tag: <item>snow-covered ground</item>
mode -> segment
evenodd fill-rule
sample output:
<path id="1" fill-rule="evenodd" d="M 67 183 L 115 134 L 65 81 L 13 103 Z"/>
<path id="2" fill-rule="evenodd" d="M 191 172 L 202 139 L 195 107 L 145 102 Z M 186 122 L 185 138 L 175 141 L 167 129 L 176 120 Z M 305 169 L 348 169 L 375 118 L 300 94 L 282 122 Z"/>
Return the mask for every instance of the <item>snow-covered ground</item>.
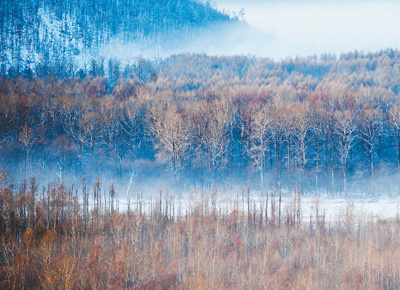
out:
<path id="1" fill-rule="evenodd" d="M 334 221 L 347 214 L 375 219 L 382 218 L 395 218 L 399 216 L 400 202 L 400 197 L 392 197 L 382 196 L 378 197 L 350 198 L 319 196 L 302 196 L 300 204 L 302 217 L 304 221 L 309 219 L 311 214 L 313 218 L 317 215 L 324 215 L 326 220 L 330 220 Z M 241 212 L 247 213 L 249 206 L 252 213 L 255 209 L 259 213 L 261 207 L 265 212 L 266 198 L 261 198 L 256 194 L 250 194 L 249 198 L 246 192 L 234 193 L 218 193 L 214 195 L 207 193 L 192 192 L 178 196 L 163 194 L 161 203 L 164 211 L 166 203 L 168 203 L 168 212 L 176 216 L 189 213 L 196 209 L 203 210 L 215 210 L 224 214 L 228 214 L 235 209 Z M 150 198 L 140 197 L 122 198 L 118 198 L 117 205 L 120 211 L 126 211 L 129 205 L 130 210 L 148 213 L 156 209 L 159 205 L 160 196 L 155 196 Z M 295 197 L 288 197 L 282 197 L 281 207 L 283 216 L 296 210 Z M 278 211 L 279 198 L 275 195 L 274 199 L 276 212 Z M 271 214 L 271 199 L 269 196 L 268 210 Z"/>
<path id="2" fill-rule="evenodd" d="M 319 213 L 321 214 L 325 213 L 325 217 L 334 219 L 350 210 L 355 214 L 358 215 L 362 214 L 366 216 L 370 216 L 376 218 L 392 218 L 397 216 L 399 213 L 400 198 L 381 197 L 369 198 L 363 198 L 351 199 L 341 198 L 321 197 L 319 200 Z M 315 213 L 316 202 L 316 198 L 302 198 L 302 214 L 308 216 Z"/>

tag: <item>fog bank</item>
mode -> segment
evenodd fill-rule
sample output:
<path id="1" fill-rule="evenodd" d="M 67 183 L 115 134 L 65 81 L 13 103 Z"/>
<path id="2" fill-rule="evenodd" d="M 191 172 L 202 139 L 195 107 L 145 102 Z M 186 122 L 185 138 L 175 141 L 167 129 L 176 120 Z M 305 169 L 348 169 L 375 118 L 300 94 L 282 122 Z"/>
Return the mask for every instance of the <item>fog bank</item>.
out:
<path id="1" fill-rule="evenodd" d="M 324 53 L 334 53 L 338 55 L 343 52 L 354 51 L 376 51 L 390 47 L 395 49 L 400 47 L 400 19 L 397 14 L 400 9 L 400 2 L 394 1 L 335 1 L 331 0 L 321 1 L 235 1 L 217 0 L 215 4 L 218 9 L 239 12 L 243 7 L 245 12 L 244 19 L 257 33 L 256 37 L 252 34 L 243 33 L 240 41 L 235 45 L 228 41 L 229 45 L 225 49 L 225 54 L 236 53 L 240 50 L 244 54 L 252 54 L 280 59 L 290 56 L 305 56 Z M 220 53 L 217 49 L 216 53 Z"/>

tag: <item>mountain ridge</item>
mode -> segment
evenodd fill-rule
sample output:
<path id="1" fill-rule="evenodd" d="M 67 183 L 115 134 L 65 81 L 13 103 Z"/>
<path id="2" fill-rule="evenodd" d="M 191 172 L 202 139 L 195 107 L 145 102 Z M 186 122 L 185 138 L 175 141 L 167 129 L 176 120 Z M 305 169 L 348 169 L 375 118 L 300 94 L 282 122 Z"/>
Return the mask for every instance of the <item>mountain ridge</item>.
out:
<path id="1" fill-rule="evenodd" d="M 52 1 L 26 0 L 19 1 L 3 0 L 0 4 L 0 74 L 5 75 L 12 68 L 12 73 L 16 74 L 38 63 L 54 62 L 66 66 L 80 64 L 98 56 L 100 50 L 106 48 L 109 43 L 119 41 L 148 49 L 149 46 L 164 46 L 173 35 L 183 40 L 188 37 L 195 37 L 198 32 L 206 30 L 211 26 L 223 23 L 237 22 L 237 19 L 217 10 L 208 2 L 202 2 L 195 0 L 164 0 L 160 1 L 146 0 L 142 1 L 130 0 L 113 1 L 109 0 L 67 0 L 63 1 L 57 0 Z"/>

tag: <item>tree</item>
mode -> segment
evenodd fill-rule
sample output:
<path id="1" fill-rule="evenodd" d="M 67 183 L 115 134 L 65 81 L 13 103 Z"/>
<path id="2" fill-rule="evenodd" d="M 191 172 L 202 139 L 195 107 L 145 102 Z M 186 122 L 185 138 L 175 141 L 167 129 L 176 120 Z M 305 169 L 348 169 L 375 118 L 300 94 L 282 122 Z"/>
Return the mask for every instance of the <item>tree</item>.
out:
<path id="1" fill-rule="evenodd" d="M 120 162 L 122 158 L 120 150 L 121 148 L 119 140 L 121 137 L 121 125 L 120 118 L 121 112 L 120 107 L 117 101 L 114 98 L 110 97 L 101 101 L 100 110 L 101 117 L 100 120 L 102 123 L 101 128 L 102 126 L 101 134 L 102 132 L 101 141 L 105 147 L 110 157 L 117 157 Z"/>
<path id="2" fill-rule="evenodd" d="M 230 101 L 225 98 L 221 100 L 216 99 L 208 103 L 206 121 L 206 129 L 204 137 L 204 147 L 206 148 L 209 158 L 208 168 L 212 173 L 214 177 L 218 169 L 220 170 L 224 167 L 225 159 L 225 154 L 229 135 L 233 121 L 234 109 Z"/>
<path id="3" fill-rule="evenodd" d="M 131 95 L 121 102 L 120 105 L 121 116 L 118 117 L 121 123 L 121 129 L 125 136 L 124 140 L 127 144 L 132 152 L 134 153 L 143 145 L 145 132 L 144 131 L 145 122 L 147 121 L 145 116 L 149 94 L 146 90 L 142 89 L 137 89 L 135 95 Z"/>
<path id="4" fill-rule="evenodd" d="M 297 148 L 298 154 L 298 162 L 300 166 L 301 186 L 301 190 L 304 191 L 304 181 L 305 171 L 308 160 L 307 155 L 309 143 L 309 133 L 312 127 L 311 113 L 309 109 L 305 103 L 299 104 L 293 104 L 291 108 L 292 110 L 292 122 L 293 134 L 295 138 L 295 143 Z"/>
<path id="5" fill-rule="evenodd" d="M 82 114 L 87 110 L 77 102 L 77 100 L 72 97 L 64 96 L 60 96 L 56 101 L 58 108 L 56 112 L 56 117 L 63 128 L 66 134 L 73 139 L 79 144 L 79 153 L 81 154 L 83 150 L 84 146 L 84 138 L 82 129 L 79 125 L 79 119 Z"/>
<path id="6" fill-rule="evenodd" d="M 369 159 L 370 167 L 371 185 L 372 193 L 374 190 L 374 160 L 375 148 L 377 144 L 378 139 L 381 132 L 382 120 L 382 110 L 379 106 L 374 108 L 367 104 L 362 109 L 360 114 L 359 127 L 359 134 L 358 136 L 362 142 L 366 151 L 367 155 Z"/>
<path id="7" fill-rule="evenodd" d="M 188 127 L 186 121 L 186 113 L 181 110 L 174 104 L 165 104 L 162 103 L 158 104 L 154 104 L 150 111 L 150 118 L 151 118 L 149 126 L 150 133 L 155 137 L 155 147 L 157 150 L 157 157 L 161 159 L 163 163 L 167 164 L 167 169 L 176 176 L 183 170 L 187 150 L 190 146 L 189 141 Z"/>
<path id="8" fill-rule="evenodd" d="M 290 144 L 291 138 L 290 117 L 290 113 L 284 104 L 277 102 L 276 101 L 271 112 L 271 116 L 273 116 L 274 120 L 270 132 L 274 151 L 275 167 L 277 171 L 278 179 L 278 187 L 281 187 L 282 156 L 284 149 L 285 142 L 288 144 L 288 169 L 290 166 Z"/>
<path id="9" fill-rule="evenodd" d="M 395 103 L 389 110 L 389 121 L 391 126 L 390 126 L 395 135 L 396 142 L 395 142 L 397 150 L 397 165 L 399 169 L 400 167 L 400 103 Z"/>
<path id="10" fill-rule="evenodd" d="M 29 160 L 30 152 L 35 141 L 35 136 L 34 132 L 29 126 L 25 125 L 21 128 L 21 129 L 18 136 L 18 139 L 22 145 L 25 155 L 25 176 L 27 173 L 27 168 Z"/>
<path id="11" fill-rule="evenodd" d="M 99 102 L 93 98 L 90 102 L 83 102 L 73 97 L 61 96 L 57 101 L 59 107 L 57 116 L 59 121 L 62 125 L 65 133 L 79 143 L 79 153 L 82 154 L 84 148 L 87 147 L 91 155 L 93 154 L 96 146 L 100 143 L 104 127 L 104 123 L 101 114 L 98 112 Z"/>
<path id="12" fill-rule="evenodd" d="M 318 193 L 319 189 L 319 174 L 321 171 L 323 151 L 323 146 L 327 142 L 326 138 L 326 134 L 325 130 L 329 130 L 329 121 L 331 118 L 331 113 L 326 110 L 323 106 L 319 101 L 314 108 L 313 106 L 312 116 L 313 122 L 311 130 L 312 142 L 313 148 L 312 152 L 313 156 L 313 159 L 315 163 L 315 188 Z"/>
<path id="13" fill-rule="evenodd" d="M 18 97 L 13 94 L 6 94 L 6 92 L 0 89 L 0 129 L 1 127 L 0 134 L 0 143 L 7 140 L 11 138 L 11 134 L 14 127 L 17 122 L 17 107 Z M 2 82 L 1 78 L 0 82 Z"/>
<path id="14" fill-rule="evenodd" d="M 80 135 L 82 143 L 88 147 L 91 155 L 93 155 L 96 145 L 100 143 L 102 134 L 104 129 L 102 122 L 102 117 L 100 113 L 95 111 L 87 111 L 80 117 L 78 121 L 78 125 L 82 134 Z"/>
<path id="15" fill-rule="evenodd" d="M 347 196 L 347 173 L 348 163 L 350 155 L 351 150 L 354 145 L 354 142 L 357 136 L 357 129 L 356 116 L 355 112 L 348 110 L 336 110 L 334 113 L 334 132 L 338 146 L 339 150 L 339 160 L 342 167 L 343 176 L 344 192 Z"/>
<path id="16" fill-rule="evenodd" d="M 249 154 L 253 160 L 256 167 L 260 172 L 261 196 L 263 196 L 264 188 L 264 171 L 266 159 L 266 151 L 268 150 L 270 141 L 270 133 L 271 129 L 274 125 L 274 120 L 271 113 L 270 108 L 266 105 L 260 105 L 263 106 L 259 109 L 248 113 L 249 142 Z"/>

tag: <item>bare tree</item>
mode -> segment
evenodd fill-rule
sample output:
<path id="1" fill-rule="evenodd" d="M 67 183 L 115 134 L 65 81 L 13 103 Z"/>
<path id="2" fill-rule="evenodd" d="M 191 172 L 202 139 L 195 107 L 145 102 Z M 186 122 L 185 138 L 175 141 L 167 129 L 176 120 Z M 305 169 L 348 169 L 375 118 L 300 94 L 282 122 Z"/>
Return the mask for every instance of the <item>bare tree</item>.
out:
<path id="1" fill-rule="evenodd" d="M 278 177 L 278 187 L 281 187 L 282 156 L 284 149 L 285 142 L 288 146 L 288 153 L 287 157 L 288 161 L 288 169 L 290 166 L 290 144 L 291 138 L 290 118 L 290 114 L 283 104 L 279 103 L 275 103 L 272 109 L 271 114 L 273 118 L 273 122 L 271 127 L 270 134 L 271 140 L 273 144 L 274 152 L 275 166 L 277 171 Z"/>
<path id="2" fill-rule="evenodd" d="M 102 132 L 104 128 L 101 115 L 97 110 L 99 103 L 95 100 L 91 100 L 91 102 L 80 101 L 72 97 L 64 96 L 58 99 L 58 103 L 59 107 L 58 118 L 68 136 L 69 136 L 78 142 L 80 155 L 85 147 L 89 148 L 91 154 L 93 154 L 95 147 L 101 142 Z"/>
<path id="3" fill-rule="evenodd" d="M 34 130 L 27 125 L 24 125 L 21 129 L 18 136 L 18 139 L 22 145 L 24 151 L 25 157 L 25 176 L 27 173 L 27 169 L 29 161 L 30 153 L 32 147 L 36 140 L 36 138 Z"/>
<path id="4" fill-rule="evenodd" d="M 312 134 L 313 148 L 312 153 L 315 166 L 315 187 L 317 194 L 319 190 L 319 174 L 321 171 L 321 161 L 323 154 L 323 146 L 326 141 L 326 134 L 325 130 L 329 123 L 329 119 L 331 118 L 331 113 L 326 110 L 321 104 L 320 104 L 313 108 L 312 114 L 313 124 L 311 130 Z"/>
<path id="5" fill-rule="evenodd" d="M 204 145 L 209 155 L 209 169 L 215 174 L 217 169 L 223 168 L 225 163 L 225 155 L 228 142 L 228 138 L 232 125 L 234 112 L 233 111 L 233 107 L 230 101 L 226 99 L 221 100 L 215 100 L 209 104 L 207 115 L 207 120 L 206 129 L 204 137 Z"/>
<path id="6" fill-rule="evenodd" d="M 121 110 L 119 104 L 114 98 L 110 97 L 101 102 L 100 112 L 101 116 L 101 123 L 100 127 L 102 128 L 100 137 L 101 143 L 105 148 L 107 153 L 108 153 L 109 157 L 114 158 L 118 161 L 118 174 L 121 179 L 122 175 L 122 171 L 123 149 L 120 140 L 122 136 L 121 131 L 121 124 L 120 120 Z"/>
<path id="7" fill-rule="evenodd" d="M 399 169 L 400 167 L 400 103 L 395 103 L 389 110 L 389 121 L 391 126 L 390 126 L 395 135 L 396 140 L 395 145 L 396 143 L 397 153 L 397 161 Z"/>
<path id="8" fill-rule="evenodd" d="M 359 134 L 358 136 L 363 143 L 364 146 L 369 159 L 370 167 L 371 182 L 371 186 L 372 192 L 374 185 L 374 160 L 375 148 L 381 132 L 382 122 L 382 109 L 379 107 L 373 108 L 367 104 L 362 110 L 360 115 L 359 130 Z"/>
<path id="9" fill-rule="evenodd" d="M 6 95 L 0 92 L 0 129 L 1 127 L 0 134 L 0 144 L 11 138 L 10 134 L 17 120 L 17 111 L 16 113 L 18 97 L 12 94 Z"/>
<path id="10" fill-rule="evenodd" d="M 102 126 L 103 127 L 101 139 L 102 143 L 106 148 L 110 156 L 115 156 L 119 159 L 121 159 L 120 153 L 118 152 L 119 148 L 118 143 L 120 136 L 120 131 L 121 131 L 119 119 L 120 115 L 120 109 L 117 103 L 114 98 L 109 98 L 102 101 L 100 107 L 101 117 L 100 121 L 103 123 Z"/>
<path id="11" fill-rule="evenodd" d="M 261 195 L 263 197 L 264 187 L 264 171 L 266 159 L 266 152 L 269 147 L 270 139 L 270 133 L 271 129 L 274 125 L 274 120 L 270 110 L 266 104 L 259 109 L 254 112 L 249 112 L 248 117 L 249 139 L 249 149 L 248 147 L 249 154 L 253 160 L 256 167 L 260 173 Z"/>
<path id="12" fill-rule="evenodd" d="M 203 100 L 201 101 L 187 105 L 185 109 L 187 113 L 187 117 L 188 133 L 190 140 L 190 146 L 188 149 L 188 161 L 190 166 L 194 169 L 200 167 L 205 166 L 204 150 L 205 136 L 207 128 L 207 103 Z"/>
<path id="13" fill-rule="evenodd" d="M 90 154 L 93 154 L 96 146 L 101 142 L 102 133 L 104 129 L 103 124 L 101 121 L 102 116 L 99 112 L 93 111 L 88 111 L 79 118 L 78 124 L 81 129 L 82 135 L 80 135 L 83 139 L 83 144 L 87 146 L 90 150 Z"/>
<path id="14" fill-rule="evenodd" d="M 133 153 L 142 146 L 141 145 L 143 134 L 142 129 L 142 124 L 145 120 L 144 116 L 146 107 L 146 101 L 139 97 L 135 97 L 131 96 L 120 104 L 120 110 L 121 114 L 120 118 L 122 131 L 126 134 L 127 138 L 126 137 L 125 141 Z"/>
<path id="15" fill-rule="evenodd" d="M 336 110 L 334 113 L 334 132 L 338 146 L 339 150 L 339 160 L 342 167 L 344 191 L 345 195 L 347 195 L 347 173 L 348 163 L 350 155 L 351 150 L 354 145 L 355 138 L 357 137 L 357 129 L 356 116 L 355 112 L 348 110 Z"/>
<path id="16" fill-rule="evenodd" d="M 307 153 L 309 144 L 309 133 L 312 127 L 312 121 L 310 111 L 306 104 L 303 103 L 299 104 L 294 104 L 292 107 L 292 115 L 293 113 L 292 123 L 293 133 L 295 137 L 296 147 L 298 151 L 298 162 L 300 166 L 301 186 L 301 190 L 304 191 L 304 183 L 305 169 L 308 161 L 307 157 Z"/>
<path id="17" fill-rule="evenodd" d="M 157 150 L 157 156 L 167 165 L 167 169 L 176 176 L 182 171 L 187 150 L 189 146 L 189 140 L 188 127 L 186 121 L 186 117 L 185 113 L 180 111 L 177 106 L 168 104 L 154 104 L 150 111 L 151 121 L 149 127 L 151 134 L 155 136 L 155 147 Z"/>
<path id="18" fill-rule="evenodd" d="M 63 128 L 67 135 L 73 139 L 78 142 L 79 148 L 79 154 L 81 154 L 83 150 L 85 142 L 84 133 L 82 129 L 79 125 L 79 119 L 88 109 L 81 106 L 73 97 L 65 96 L 61 96 L 56 100 L 58 106 L 57 115 L 56 117 L 63 127 Z"/>

